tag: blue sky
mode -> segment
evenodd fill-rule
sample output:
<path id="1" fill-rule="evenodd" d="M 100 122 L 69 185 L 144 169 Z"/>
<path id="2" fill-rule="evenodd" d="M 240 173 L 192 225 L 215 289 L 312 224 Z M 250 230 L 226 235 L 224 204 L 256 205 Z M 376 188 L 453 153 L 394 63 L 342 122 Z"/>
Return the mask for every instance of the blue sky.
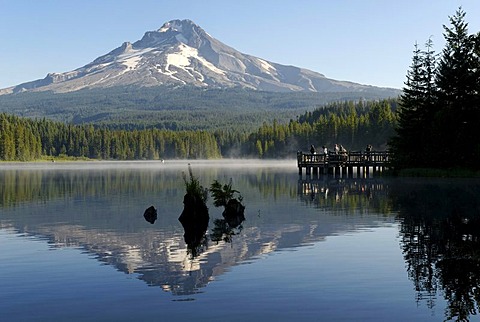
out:
<path id="1" fill-rule="evenodd" d="M 449 25 L 449 18 L 461 6 L 465 11 L 470 33 L 480 32 L 480 0 L 404 0 L 400 1 L 380 0 L 300 0 L 294 1 L 272 0 L 175 0 L 131 0 L 0 0 L 0 37 L 1 41 L 0 78 L 0 89 L 44 77 L 50 72 L 66 72 L 80 67 L 121 45 L 125 41 L 133 42 L 141 38 L 145 32 L 158 29 L 167 21 L 175 19 L 191 19 L 214 37 L 239 51 L 281 64 L 298 66 L 319 72 L 330 78 L 350 81 L 371 85 L 402 88 L 410 62 L 415 41 L 422 45 L 432 36 L 436 52 L 440 52 L 444 45 L 442 25 Z"/>

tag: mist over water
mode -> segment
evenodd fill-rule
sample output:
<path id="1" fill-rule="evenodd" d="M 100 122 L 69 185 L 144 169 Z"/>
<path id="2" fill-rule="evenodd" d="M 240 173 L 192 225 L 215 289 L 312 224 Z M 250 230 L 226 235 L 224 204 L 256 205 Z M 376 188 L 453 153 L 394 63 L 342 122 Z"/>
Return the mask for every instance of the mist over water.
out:
<path id="1" fill-rule="evenodd" d="M 51 170 L 60 169 L 83 170 L 121 169 L 126 168 L 137 169 L 175 169 L 179 168 L 186 169 L 189 164 L 196 167 L 205 168 L 257 168 L 261 167 L 278 168 L 296 166 L 296 160 L 283 160 L 267 161 L 255 159 L 223 159 L 219 160 L 191 160 L 137 161 L 80 161 L 70 162 L 71 161 L 62 162 L 0 162 L 0 170 L 16 169 L 17 170 Z"/>

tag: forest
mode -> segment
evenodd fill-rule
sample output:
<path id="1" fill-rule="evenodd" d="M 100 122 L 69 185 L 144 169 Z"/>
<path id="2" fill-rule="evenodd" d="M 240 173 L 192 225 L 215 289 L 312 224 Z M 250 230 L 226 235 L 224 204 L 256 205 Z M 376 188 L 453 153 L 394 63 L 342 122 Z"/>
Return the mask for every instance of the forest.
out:
<path id="1" fill-rule="evenodd" d="M 217 108 L 201 115 L 191 106 L 185 106 L 186 114 L 168 113 L 168 109 L 152 107 L 152 122 L 144 115 L 137 118 L 131 110 L 124 115 L 132 122 L 116 123 L 115 118 L 109 117 L 99 122 L 78 115 L 69 122 L 31 115 L 0 114 L 0 161 L 27 161 L 45 158 L 67 157 L 112 160 L 206 159 L 238 157 L 245 158 L 294 158 L 298 150 L 307 151 L 312 143 L 319 148 L 324 145 L 331 149 L 334 144 L 341 144 L 348 150 L 362 150 L 368 144 L 379 150 L 389 149 L 393 154 L 392 161 L 395 169 L 416 168 L 457 168 L 480 169 L 480 137 L 478 133 L 480 114 L 480 33 L 469 34 L 464 10 L 460 8 L 450 18 L 450 26 L 444 26 L 445 46 L 440 54 L 434 53 L 432 40 L 428 39 L 423 50 L 415 43 L 411 67 L 407 72 L 405 86 L 400 96 L 387 99 L 341 99 L 343 94 L 309 111 L 296 114 L 295 119 L 282 113 L 286 110 L 290 113 L 307 101 L 313 102 L 315 97 L 304 94 L 288 95 L 280 93 L 256 93 L 239 90 L 234 101 L 221 100 L 231 96 L 215 96 Z M 205 96 L 203 101 L 214 93 L 191 89 L 193 97 Z M 177 107 L 187 101 L 180 98 L 175 91 L 170 97 Z M 154 101 L 154 90 L 144 92 L 147 105 Z M 244 110 L 232 107 L 239 102 L 248 107 Z M 169 115 L 164 123 L 154 123 L 165 115 Z M 46 96 L 42 104 L 48 105 L 49 94 L 41 94 Z M 198 126 L 190 127 L 193 117 Z M 168 123 L 178 117 L 179 123 Z M 209 114 L 202 122 L 197 119 Z M 133 100 L 126 99 L 127 106 Z"/>
<path id="2" fill-rule="evenodd" d="M 80 125 L 67 124 L 44 118 L 40 120 L 20 117 L 4 113 L 0 114 L 0 160 L 9 161 L 29 161 L 43 158 L 65 156 L 80 158 L 111 160 L 149 160 L 172 159 L 211 159 L 227 157 L 274 158 L 294 158 L 297 150 L 308 149 L 310 144 L 323 145 L 332 145 L 338 142 L 351 149 L 360 149 L 367 143 L 380 148 L 385 148 L 387 140 L 393 133 L 396 122 L 396 113 L 397 103 L 396 99 L 376 101 L 332 103 L 299 116 L 295 119 L 283 124 L 275 121 L 271 124 L 265 123 L 255 131 L 223 130 L 205 131 L 193 130 L 177 131 L 153 128 L 141 130 L 118 130 L 90 124 Z"/>
<path id="3" fill-rule="evenodd" d="M 166 85 L 153 87 L 122 86 L 100 89 L 85 89 L 70 93 L 31 92 L 0 95 L 0 111 L 34 119 L 47 118 L 51 120 L 77 125 L 86 124 L 121 130 L 138 130 L 152 128 L 171 130 L 208 130 L 229 129 L 253 131 L 265 122 L 272 122 L 274 118 L 282 123 L 299 114 L 332 102 L 354 100 L 373 100 L 398 96 L 401 91 L 392 89 L 373 89 L 363 92 L 336 92 L 332 93 L 302 92 L 270 92 L 239 88 L 217 89 L 207 89 L 190 86 L 173 86 Z"/>

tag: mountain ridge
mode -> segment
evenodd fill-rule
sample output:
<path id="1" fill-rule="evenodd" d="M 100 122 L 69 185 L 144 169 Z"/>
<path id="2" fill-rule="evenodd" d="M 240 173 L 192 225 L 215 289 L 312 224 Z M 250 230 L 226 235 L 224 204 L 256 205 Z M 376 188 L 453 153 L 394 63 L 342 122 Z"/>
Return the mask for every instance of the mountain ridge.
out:
<path id="1" fill-rule="evenodd" d="M 62 93 L 72 92 L 84 89 L 107 88 L 118 86 L 132 86 L 147 87 L 169 85 L 179 86 L 190 85 L 206 88 L 241 88 L 277 92 L 369 92 L 374 91 L 383 93 L 385 97 L 398 95 L 401 90 L 330 79 L 320 73 L 299 67 L 279 64 L 254 56 L 242 53 L 214 38 L 192 21 L 187 19 L 181 20 L 177 19 L 164 23 L 160 29 L 146 32 L 141 39 L 134 42 L 126 42 L 106 54 L 99 57 L 84 66 L 68 72 L 47 74 L 45 78 L 24 83 L 4 89 L 0 89 L 0 95 L 13 93 L 47 91 Z"/>

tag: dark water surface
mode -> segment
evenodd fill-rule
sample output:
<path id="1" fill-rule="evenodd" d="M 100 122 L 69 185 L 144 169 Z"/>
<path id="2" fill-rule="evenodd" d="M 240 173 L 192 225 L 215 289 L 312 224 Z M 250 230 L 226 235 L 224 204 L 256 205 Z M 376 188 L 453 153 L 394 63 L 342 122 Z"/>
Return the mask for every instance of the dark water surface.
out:
<path id="1" fill-rule="evenodd" d="M 480 299 L 480 181 L 471 179 L 431 179 L 299 177 L 295 161 L 263 162 L 225 160 L 221 162 L 191 161 L 191 169 L 202 185 L 208 187 L 215 180 L 231 184 L 243 197 L 246 219 L 239 225 L 226 225 L 220 208 L 215 207 L 211 197 L 207 203 L 210 219 L 206 234 L 198 245 L 186 245 L 183 227 L 178 218 L 182 212 L 185 189 L 182 173 L 188 174 L 188 161 L 146 162 L 112 162 L 25 164 L 0 164 L 0 321 L 365 321 L 408 321 L 479 320 L 477 313 Z M 144 210 L 153 205 L 159 216 L 152 225 L 143 218 Z"/>

